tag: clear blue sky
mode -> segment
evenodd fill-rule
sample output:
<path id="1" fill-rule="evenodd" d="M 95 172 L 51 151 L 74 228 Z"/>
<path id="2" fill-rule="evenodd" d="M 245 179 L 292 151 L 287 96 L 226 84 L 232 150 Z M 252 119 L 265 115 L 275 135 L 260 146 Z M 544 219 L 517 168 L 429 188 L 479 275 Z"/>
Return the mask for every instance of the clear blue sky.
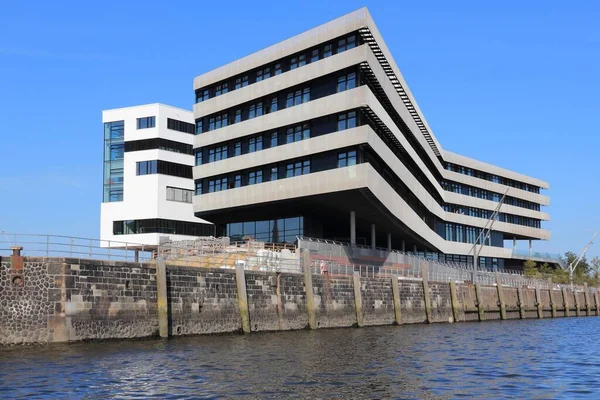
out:
<path id="1" fill-rule="evenodd" d="M 467 2 L 341 1 L 263 2 L 153 1 L 50 1 L 2 2 L 0 21 L 0 231 L 66 234 L 98 238 L 102 179 L 102 135 L 101 110 L 155 102 L 191 109 L 193 101 L 193 77 L 363 6 L 367 6 L 437 138 L 445 149 L 550 181 L 551 206 L 546 208 L 553 219 L 543 226 L 552 230 L 552 241 L 536 243 L 533 248 L 549 252 L 580 251 L 595 229 L 600 229 L 599 201 L 600 197 L 600 132 L 598 128 L 600 81 L 600 1 Z M 600 239 L 587 254 L 600 256 Z"/>

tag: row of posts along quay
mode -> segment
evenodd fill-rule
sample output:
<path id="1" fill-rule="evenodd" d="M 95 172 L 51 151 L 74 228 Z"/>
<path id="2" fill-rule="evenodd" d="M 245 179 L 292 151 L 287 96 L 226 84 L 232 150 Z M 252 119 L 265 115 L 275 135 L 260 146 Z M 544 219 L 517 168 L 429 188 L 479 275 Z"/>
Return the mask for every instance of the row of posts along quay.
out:
<path id="1" fill-rule="evenodd" d="M 227 238 L 203 238 L 194 241 L 168 242 L 149 254 L 136 254 L 138 261 L 116 261 L 124 252 L 100 259 L 86 258 L 85 253 L 100 254 L 100 248 L 74 244 L 60 256 L 49 254 L 32 257 L 21 255 L 23 246 L 14 246 L 10 256 L 2 257 L 0 265 L 0 343 L 6 345 L 90 340 L 180 336 L 240 332 L 253 332 L 429 323 L 550 318 L 600 315 L 600 300 L 597 287 L 558 285 L 550 281 L 529 279 L 517 273 L 474 270 L 427 260 L 400 252 L 373 249 L 299 237 L 297 248 L 268 247 L 262 242 L 230 243 Z M 371 264 L 362 262 L 367 255 Z M 133 249 L 127 257 L 133 258 Z"/>

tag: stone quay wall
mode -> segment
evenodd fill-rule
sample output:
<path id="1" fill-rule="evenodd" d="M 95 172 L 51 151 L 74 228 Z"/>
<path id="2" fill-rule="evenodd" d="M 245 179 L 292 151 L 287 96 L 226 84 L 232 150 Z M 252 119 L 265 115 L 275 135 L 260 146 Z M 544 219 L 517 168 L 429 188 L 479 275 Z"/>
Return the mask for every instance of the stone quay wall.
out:
<path id="1" fill-rule="evenodd" d="M 400 279 L 393 277 L 314 275 L 306 264 L 303 274 L 252 271 L 240 269 L 214 269 L 158 264 L 165 262 L 133 263 L 63 258 L 5 258 L 0 259 L 0 344 L 5 345 L 170 336 L 370 326 L 400 324 L 548 318 L 600 315 L 599 293 L 594 287 L 573 293 L 569 288 L 543 289 L 526 287 L 488 286 L 467 283 L 431 282 L 426 279 Z M 166 312 L 160 312 L 161 304 L 165 304 Z"/>

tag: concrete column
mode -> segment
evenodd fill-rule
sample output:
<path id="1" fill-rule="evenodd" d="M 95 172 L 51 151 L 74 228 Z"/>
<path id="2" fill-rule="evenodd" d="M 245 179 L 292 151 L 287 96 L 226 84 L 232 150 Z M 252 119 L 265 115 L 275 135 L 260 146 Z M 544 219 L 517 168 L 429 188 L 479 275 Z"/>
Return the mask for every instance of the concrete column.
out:
<path id="1" fill-rule="evenodd" d="M 426 316 L 428 324 L 433 322 L 430 295 L 428 287 L 428 267 L 427 262 L 421 262 L 421 270 L 423 285 L 424 297 Z"/>
<path id="2" fill-rule="evenodd" d="M 156 266 L 157 299 L 157 305 L 159 328 L 159 333 L 160 337 L 165 339 L 169 337 L 169 326 L 168 322 L 169 318 L 168 311 L 167 286 L 166 271 L 166 264 L 165 260 L 157 259 L 155 264 Z"/>
<path id="3" fill-rule="evenodd" d="M 529 243 L 529 254 L 531 257 L 533 252 L 532 249 L 532 241 L 530 238 Z"/>
<path id="4" fill-rule="evenodd" d="M 387 248 L 388 252 L 391 252 L 392 248 L 392 237 L 391 233 L 388 233 L 387 236 Z"/>
<path id="5" fill-rule="evenodd" d="M 375 249 L 376 247 L 376 231 L 375 224 L 371 224 L 371 245 L 372 249 Z"/>
<path id="6" fill-rule="evenodd" d="M 360 276 L 358 272 L 354 272 L 353 277 L 353 281 L 354 297 L 356 317 L 358 327 L 363 327 L 364 325 L 363 315 L 362 308 L 362 302 L 361 289 Z"/>
<path id="7" fill-rule="evenodd" d="M 557 314 L 556 305 L 554 296 L 553 283 L 551 278 L 548 279 L 549 292 L 551 311 L 552 318 L 556 318 Z"/>
<path id="8" fill-rule="evenodd" d="M 579 302 L 579 296 L 578 296 L 576 291 L 573 290 L 572 293 L 575 303 L 575 309 L 576 315 L 578 318 L 581 314 L 581 306 Z"/>
<path id="9" fill-rule="evenodd" d="M 590 302 L 588 286 L 587 282 L 584 283 L 585 294 L 584 292 L 585 298 L 585 303 L 586 315 L 589 316 L 591 315 L 591 306 Z"/>
<path id="10" fill-rule="evenodd" d="M 308 249 L 303 249 L 301 254 L 303 267 L 306 299 L 306 304 L 308 317 L 309 329 L 317 329 L 316 312 L 313 290 L 312 279 L 311 263 L 310 258 L 310 253 Z"/>
<path id="11" fill-rule="evenodd" d="M 518 301 L 519 313 L 520 319 L 525 319 L 526 315 L 524 307 L 524 296 L 522 287 L 518 287 L 517 290 Z"/>
<path id="12" fill-rule="evenodd" d="M 399 285 L 398 278 L 396 277 L 392 277 L 392 288 L 394 305 L 395 319 L 395 323 L 396 325 L 400 325 L 402 324 L 401 315 L 401 305 L 399 289 Z"/>
<path id="13" fill-rule="evenodd" d="M 485 319 L 485 313 L 483 301 L 481 293 L 480 283 L 475 283 L 475 289 L 477 305 L 479 318 L 479 321 L 484 321 Z"/>
<path id="14" fill-rule="evenodd" d="M 245 333 L 249 333 L 251 332 L 249 316 L 248 300 L 247 299 L 246 283 L 244 265 L 238 264 L 236 267 L 236 279 L 238 299 L 238 304 L 240 316 L 242 324 L 242 331 Z"/>
<path id="15" fill-rule="evenodd" d="M 401 243 L 401 248 L 402 252 L 406 252 L 405 240 L 402 240 Z"/>
<path id="16" fill-rule="evenodd" d="M 451 303 L 452 307 L 453 316 L 454 322 L 459 322 L 460 317 L 459 312 L 459 307 L 457 298 L 456 285 L 455 283 L 452 279 L 449 284 L 450 284 Z"/>
<path id="17" fill-rule="evenodd" d="M 356 227 L 355 212 L 351 210 L 350 215 L 350 241 L 351 245 L 356 245 Z"/>
<path id="18" fill-rule="evenodd" d="M 496 271 L 495 276 L 497 289 L 500 311 L 500 315 L 502 320 L 506 320 L 506 307 L 503 294 L 501 279 L 500 274 Z"/>
<path id="19" fill-rule="evenodd" d="M 536 287 L 535 290 L 536 299 L 537 313 L 539 319 L 542 319 L 543 317 L 543 305 L 541 297 L 541 291 L 539 287 Z"/>
<path id="20" fill-rule="evenodd" d="M 563 287 L 562 290 L 563 303 L 564 307 L 564 311 L 565 317 L 569 317 L 570 315 L 570 305 L 568 300 L 567 291 L 566 287 Z"/>

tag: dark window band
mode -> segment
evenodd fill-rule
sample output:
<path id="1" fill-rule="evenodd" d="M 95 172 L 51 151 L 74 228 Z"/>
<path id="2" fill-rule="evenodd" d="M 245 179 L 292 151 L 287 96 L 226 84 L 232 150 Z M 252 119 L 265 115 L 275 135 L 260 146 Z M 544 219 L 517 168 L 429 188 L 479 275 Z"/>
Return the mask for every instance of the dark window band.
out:
<path id="1" fill-rule="evenodd" d="M 113 235 L 155 233 L 173 234 L 195 236 L 214 236 L 214 225 L 210 224 L 199 223 L 184 221 L 161 219 L 144 219 L 140 220 L 113 221 Z"/>
<path id="2" fill-rule="evenodd" d="M 149 139 L 145 139 L 125 142 L 125 152 L 140 151 L 144 150 L 159 149 L 184 154 L 193 155 L 193 147 L 192 145 L 161 138 L 153 138 Z"/>

